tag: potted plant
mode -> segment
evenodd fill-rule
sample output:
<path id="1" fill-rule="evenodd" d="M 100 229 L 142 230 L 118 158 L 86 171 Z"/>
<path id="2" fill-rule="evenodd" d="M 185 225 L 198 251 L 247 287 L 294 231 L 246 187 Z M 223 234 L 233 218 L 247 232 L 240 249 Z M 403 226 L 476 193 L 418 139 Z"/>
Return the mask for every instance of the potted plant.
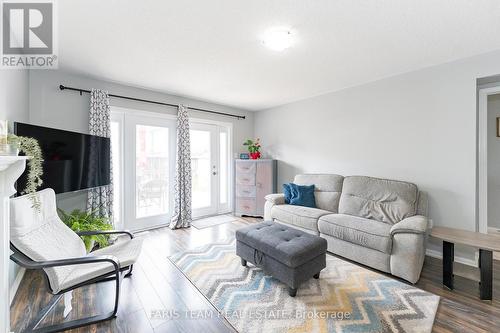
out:
<path id="1" fill-rule="evenodd" d="M 251 159 L 258 159 L 261 157 L 260 148 L 261 148 L 260 139 L 258 138 L 254 140 L 256 141 L 249 139 L 242 144 L 246 146 L 249 152 L 249 154 Z"/>
<path id="2" fill-rule="evenodd" d="M 30 199 L 32 202 L 32 207 L 39 210 L 40 206 L 39 198 L 36 194 L 37 189 L 41 186 L 43 182 L 41 178 L 43 174 L 42 162 L 43 162 L 42 152 L 38 142 L 36 139 L 27 137 L 17 136 L 13 134 L 9 134 L 7 137 L 7 143 L 26 155 L 32 157 L 27 162 L 27 168 L 28 170 L 26 187 L 21 192 L 21 194 L 29 194 Z"/>
<path id="3" fill-rule="evenodd" d="M 109 230 L 114 229 L 112 225 L 108 223 L 108 218 L 98 216 L 93 212 L 87 212 L 76 209 L 68 213 L 58 208 L 58 212 L 61 219 L 69 228 L 76 232 L 84 231 L 105 230 Z M 92 235 L 88 236 L 81 236 L 86 248 L 87 252 L 90 252 L 96 244 L 101 248 L 107 246 L 109 243 L 109 235 Z"/>

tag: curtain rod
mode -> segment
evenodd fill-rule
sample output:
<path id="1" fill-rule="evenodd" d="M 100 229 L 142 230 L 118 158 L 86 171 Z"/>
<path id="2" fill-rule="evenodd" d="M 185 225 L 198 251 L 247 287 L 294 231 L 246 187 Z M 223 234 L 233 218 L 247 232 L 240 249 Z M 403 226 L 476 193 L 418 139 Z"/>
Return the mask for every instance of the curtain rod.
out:
<path id="1" fill-rule="evenodd" d="M 154 104 L 172 107 L 178 107 L 178 105 L 174 104 L 167 103 L 149 100 L 132 97 L 112 94 L 108 94 L 109 97 L 118 98 L 136 101 L 141 102 Z M 225 116 L 232 117 L 239 119 L 245 119 L 246 117 L 244 116 L 226 113 L 220 112 L 204 109 L 192 107 L 187 107 L 191 110 L 209 113 Z M 59 90 L 67 90 L 78 91 L 82 96 L 82 93 L 89 93 L 92 91 L 88 90 L 82 89 L 64 86 L 65 85 L 59 85 Z"/>

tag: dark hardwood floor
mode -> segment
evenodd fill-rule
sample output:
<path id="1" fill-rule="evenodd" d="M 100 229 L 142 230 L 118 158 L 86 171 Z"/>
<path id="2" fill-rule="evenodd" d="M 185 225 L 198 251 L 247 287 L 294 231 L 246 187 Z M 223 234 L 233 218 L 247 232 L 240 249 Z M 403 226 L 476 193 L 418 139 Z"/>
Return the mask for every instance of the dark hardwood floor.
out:
<path id="1" fill-rule="evenodd" d="M 218 318 L 213 307 L 166 257 L 182 250 L 199 246 L 219 240 L 233 238 L 235 230 L 250 223 L 258 222 L 260 219 L 244 218 L 237 221 L 199 230 L 193 227 L 174 231 L 164 228 L 138 234 L 145 239 L 142 253 L 136 265 L 132 277 L 123 279 L 119 311 L 116 319 L 98 324 L 81 328 L 70 332 L 191 332 L 231 332 L 235 331 L 222 318 Z M 450 291 L 443 288 L 441 282 L 441 260 L 427 257 L 424 266 L 423 272 L 417 286 L 442 297 L 433 329 L 434 332 L 500 332 L 500 262 L 494 261 L 494 301 L 481 301 L 478 297 L 478 282 L 456 276 L 456 290 Z M 27 271 L 11 307 L 11 324 L 14 332 L 20 332 L 50 299 L 52 294 L 47 293 L 42 275 L 35 271 Z M 114 293 L 112 282 L 105 282 L 75 290 L 73 294 L 73 310 L 66 319 L 75 319 L 108 311 L 112 308 Z M 61 322 L 63 307 L 62 299 L 51 315 L 46 318 L 44 324 Z M 189 313 L 194 315 L 211 313 L 214 315 L 189 319 L 182 314 L 186 311 L 197 311 Z M 172 318 L 180 314 L 180 318 Z"/>

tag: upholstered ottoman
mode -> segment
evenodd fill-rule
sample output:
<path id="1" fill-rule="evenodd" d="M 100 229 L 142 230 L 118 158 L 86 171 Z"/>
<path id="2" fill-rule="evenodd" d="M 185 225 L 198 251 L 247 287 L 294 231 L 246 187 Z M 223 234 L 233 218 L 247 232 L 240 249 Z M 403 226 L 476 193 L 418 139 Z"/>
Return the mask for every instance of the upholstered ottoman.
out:
<path id="1" fill-rule="evenodd" d="M 306 281 L 312 277 L 319 278 L 320 271 L 326 267 L 326 257 L 327 243 L 325 239 L 275 222 L 263 222 L 257 224 L 242 228 L 236 231 L 236 254 L 241 257 L 242 266 L 246 266 L 247 261 L 261 268 L 267 273 L 284 283 L 289 287 L 288 291 L 290 296 L 294 297 L 300 284 Z"/>

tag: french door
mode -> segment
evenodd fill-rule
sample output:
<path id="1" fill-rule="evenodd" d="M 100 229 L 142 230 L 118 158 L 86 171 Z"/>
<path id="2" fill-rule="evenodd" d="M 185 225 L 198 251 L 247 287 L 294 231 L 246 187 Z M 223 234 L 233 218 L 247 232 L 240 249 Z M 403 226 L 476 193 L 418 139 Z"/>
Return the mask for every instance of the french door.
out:
<path id="1" fill-rule="evenodd" d="M 114 159 L 114 186 L 121 191 L 115 191 L 115 206 L 122 206 L 121 211 L 123 215 L 122 224 L 125 228 L 132 230 L 140 230 L 168 224 L 173 209 L 172 190 L 175 168 L 175 121 L 171 119 L 166 119 L 162 117 L 114 113 L 112 123 L 117 122 L 122 130 L 121 141 L 123 146 L 121 155 Z M 118 180 L 116 174 L 124 175 Z M 117 174 L 117 168 L 121 169 Z M 113 152 L 113 156 L 118 155 Z"/>
<path id="2" fill-rule="evenodd" d="M 114 210 L 115 224 L 131 230 L 140 230 L 168 224 L 173 212 L 173 198 L 175 171 L 176 139 L 176 119 L 169 117 L 140 113 L 113 111 L 111 123 L 114 177 Z M 193 218 L 227 212 L 230 208 L 231 185 L 230 178 L 230 127 L 220 125 L 190 122 L 192 181 L 192 198 Z"/>
<path id="3" fill-rule="evenodd" d="M 193 218 L 227 212 L 230 208 L 229 203 L 229 181 L 230 177 L 229 172 L 229 133 L 227 128 L 219 125 L 197 123 L 193 122 L 190 126 L 191 152 L 192 182 L 192 198 Z"/>

